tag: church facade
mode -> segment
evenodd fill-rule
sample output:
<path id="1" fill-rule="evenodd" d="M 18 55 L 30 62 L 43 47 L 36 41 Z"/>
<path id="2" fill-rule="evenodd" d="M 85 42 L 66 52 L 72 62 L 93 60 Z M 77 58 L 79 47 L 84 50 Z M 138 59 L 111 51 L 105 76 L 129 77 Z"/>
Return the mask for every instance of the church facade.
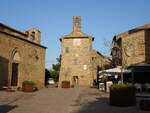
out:
<path id="1" fill-rule="evenodd" d="M 22 87 L 22 82 L 28 80 L 29 80 L 33 81 L 38 88 L 44 87 L 45 71 L 45 55 L 46 47 L 42 46 L 40 43 L 41 36 L 40 35 L 40 31 L 36 29 L 33 29 L 22 32 L 0 23 L 0 87 L 7 86 L 11 86 Z"/>

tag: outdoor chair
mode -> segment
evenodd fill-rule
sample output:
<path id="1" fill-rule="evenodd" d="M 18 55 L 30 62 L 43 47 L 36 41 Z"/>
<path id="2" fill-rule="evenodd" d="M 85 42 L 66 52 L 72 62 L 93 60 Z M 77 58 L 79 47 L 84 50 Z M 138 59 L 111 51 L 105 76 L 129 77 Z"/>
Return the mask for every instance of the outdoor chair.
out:
<path id="1" fill-rule="evenodd" d="M 104 83 L 99 83 L 99 90 L 104 91 L 105 90 L 104 86 L 105 88 Z"/>
<path id="2" fill-rule="evenodd" d="M 134 85 L 137 91 L 143 92 L 142 91 L 142 85 L 138 83 L 135 83 Z"/>

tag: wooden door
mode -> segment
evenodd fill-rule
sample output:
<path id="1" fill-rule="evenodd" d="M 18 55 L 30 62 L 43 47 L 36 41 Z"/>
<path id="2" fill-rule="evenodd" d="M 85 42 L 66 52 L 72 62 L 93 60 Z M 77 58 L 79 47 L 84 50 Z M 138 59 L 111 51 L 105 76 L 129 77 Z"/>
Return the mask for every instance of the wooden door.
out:
<path id="1" fill-rule="evenodd" d="M 18 80 L 18 63 L 12 63 L 12 75 L 11 82 L 11 86 L 17 86 Z"/>

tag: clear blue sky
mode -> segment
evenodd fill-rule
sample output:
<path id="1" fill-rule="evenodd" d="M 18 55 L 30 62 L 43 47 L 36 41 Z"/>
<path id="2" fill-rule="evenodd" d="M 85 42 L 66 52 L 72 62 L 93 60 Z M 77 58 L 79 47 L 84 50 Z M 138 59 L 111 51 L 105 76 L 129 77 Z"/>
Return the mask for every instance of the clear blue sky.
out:
<path id="1" fill-rule="evenodd" d="M 51 64 L 56 63 L 56 57 L 58 57 L 60 53 L 60 45 L 59 38 L 66 34 L 70 33 L 72 30 L 72 16 L 82 16 L 82 31 L 87 34 L 91 35 L 95 37 L 95 41 L 93 43 L 93 48 L 105 54 L 110 54 L 106 50 L 103 44 L 103 39 L 111 40 L 115 34 L 117 34 L 145 24 L 150 23 L 150 0 L 1 0 L 0 5 L 0 22 L 22 31 L 32 28 L 36 28 L 40 30 L 42 34 L 42 45 L 48 47 L 46 55 L 46 67 L 49 68 L 51 67 Z"/>

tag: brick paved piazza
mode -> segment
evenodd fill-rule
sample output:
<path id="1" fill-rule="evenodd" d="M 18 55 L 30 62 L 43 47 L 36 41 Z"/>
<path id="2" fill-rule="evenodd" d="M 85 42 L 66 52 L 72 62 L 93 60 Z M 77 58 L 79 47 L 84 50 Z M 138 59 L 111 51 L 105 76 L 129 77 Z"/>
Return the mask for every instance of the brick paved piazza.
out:
<path id="1" fill-rule="evenodd" d="M 109 104 L 108 97 L 109 95 L 99 91 L 99 90 L 93 88 L 81 87 L 79 88 L 62 89 L 60 88 L 48 88 L 42 89 L 39 91 L 33 93 L 13 92 L 8 92 L 0 91 L 0 113 L 149 113 L 149 111 L 141 111 L 138 106 L 137 106 L 133 107 L 118 107 L 110 106 Z M 137 100 L 137 105 L 138 105 L 138 101 Z"/>

